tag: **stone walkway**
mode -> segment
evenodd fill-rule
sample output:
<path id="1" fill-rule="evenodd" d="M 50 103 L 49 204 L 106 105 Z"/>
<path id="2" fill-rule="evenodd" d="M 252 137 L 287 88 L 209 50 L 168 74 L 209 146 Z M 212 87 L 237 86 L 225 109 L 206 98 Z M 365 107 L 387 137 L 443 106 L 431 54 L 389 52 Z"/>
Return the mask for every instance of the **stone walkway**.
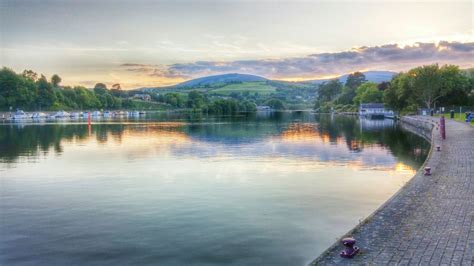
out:
<path id="1" fill-rule="evenodd" d="M 342 259 L 338 253 L 344 248 L 337 242 L 311 264 L 318 265 L 350 264 L 365 265 L 474 265 L 474 126 L 446 119 L 446 140 L 441 140 L 438 130 L 434 127 L 432 141 L 434 146 L 441 145 L 441 152 L 433 150 L 426 165 L 432 168 L 433 176 L 424 176 L 420 170 L 412 180 L 391 199 L 360 225 L 348 233 L 357 240 L 356 245 L 362 249 L 354 259 Z M 424 120 L 432 118 L 416 117 L 416 119 Z"/>

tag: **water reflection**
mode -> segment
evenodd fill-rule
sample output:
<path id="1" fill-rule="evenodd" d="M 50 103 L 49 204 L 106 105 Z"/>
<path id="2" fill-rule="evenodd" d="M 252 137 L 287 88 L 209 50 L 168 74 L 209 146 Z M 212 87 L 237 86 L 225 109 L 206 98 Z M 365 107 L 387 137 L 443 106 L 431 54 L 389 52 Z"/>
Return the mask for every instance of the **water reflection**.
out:
<path id="1" fill-rule="evenodd" d="M 413 168 L 419 167 L 425 158 L 429 147 L 426 142 L 414 135 L 399 129 L 392 120 L 367 120 L 344 116 L 315 115 L 308 113 L 268 113 L 261 116 L 229 118 L 220 117 L 187 116 L 172 114 L 165 123 L 159 119 L 135 122 L 126 121 L 122 122 L 95 123 L 89 128 L 87 124 L 63 124 L 24 125 L 18 124 L 0 125 L 0 161 L 12 163 L 20 156 L 34 156 L 51 152 L 60 155 L 64 149 L 64 143 L 77 143 L 95 141 L 99 144 L 104 145 L 111 141 L 119 144 L 127 140 L 127 143 L 137 143 L 144 139 L 149 144 L 177 155 L 212 156 L 220 149 L 219 153 L 234 156 L 293 156 L 322 161 L 362 161 L 370 167 L 376 164 L 388 165 L 393 163 L 393 159 L 383 162 L 379 158 L 384 158 L 383 153 L 387 150 L 401 162 Z M 157 140 L 150 144 L 150 140 Z"/>

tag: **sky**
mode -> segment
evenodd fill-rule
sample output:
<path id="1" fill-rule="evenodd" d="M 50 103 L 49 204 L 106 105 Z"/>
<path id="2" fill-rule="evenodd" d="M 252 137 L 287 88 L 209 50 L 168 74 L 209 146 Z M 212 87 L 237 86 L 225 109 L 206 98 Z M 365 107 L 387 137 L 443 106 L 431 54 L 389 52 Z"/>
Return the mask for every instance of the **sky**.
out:
<path id="1" fill-rule="evenodd" d="M 120 83 L 125 89 L 171 85 L 193 78 L 222 73 L 241 73 L 261 75 L 268 78 L 294 81 L 324 78 L 361 70 L 382 70 L 401 71 L 423 64 L 455 64 L 465 67 L 474 67 L 474 7 L 472 1 L 341 1 L 203 0 L 165 0 L 161 1 L 139 0 L 74 1 L 30 0 L 0 0 L 0 65 L 19 71 L 30 69 L 48 76 L 59 74 L 63 80 L 62 84 L 92 86 L 99 81 L 108 84 Z"/>

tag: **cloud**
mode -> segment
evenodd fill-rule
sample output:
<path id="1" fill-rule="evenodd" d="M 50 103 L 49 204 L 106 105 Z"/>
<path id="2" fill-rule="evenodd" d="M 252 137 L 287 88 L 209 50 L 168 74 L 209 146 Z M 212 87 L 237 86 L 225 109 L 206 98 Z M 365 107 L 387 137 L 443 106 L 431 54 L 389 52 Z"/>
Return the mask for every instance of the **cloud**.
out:
<path id="1" fill-rule="evenodd" d="M 359 70 L 374 69 L 400 71 L 423 64 L 444 63 L 457 64 L 463 66 L 472 66 L 474 61 L 474 42 L 455 42 L 441 41 L 437 43 L 416 43 L 412 45 L 402 46 L 395 44 L 391 44 L 369 47 L 363 46 L 340 52 L 311 54 L 307 56 L 276 59 L 243 60 L 231 61 L 202 61 L 165 65 L 122 64 L 129 71 L 160 78 L 181 78 L 186 79 L 210 75 L 234 72 L 252 74 L 278 79 L 288 79 L 297 78 L 306 79 L 345 73 Z"/>
<path id="2" fill-rule="evenodd" d="M 133 72 L 146 75 L 150 77 L 156 77 L 170 79 L 174 79 L 178 78 L 183 79 L 188 79 L 193 77 L 179 72 L 174 69 L 168 67 L 163 65 L 152 65 L 132 63 L 127 63 L 121 65 L 126 71 Z"/>

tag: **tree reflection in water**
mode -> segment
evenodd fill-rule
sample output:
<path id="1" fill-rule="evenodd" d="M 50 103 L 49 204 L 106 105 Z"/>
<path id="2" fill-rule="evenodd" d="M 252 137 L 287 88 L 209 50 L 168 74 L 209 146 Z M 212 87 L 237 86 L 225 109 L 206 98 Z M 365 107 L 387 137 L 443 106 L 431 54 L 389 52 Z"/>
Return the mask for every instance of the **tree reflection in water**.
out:
<path id="1" fill-rule="evenodd" d="M 94 123 L 90 131 L 87 124 L 74 123 L 68 124 L 46 124 L 42 125 L 0 124 L 0 162 L 12 163 L 21 156 L 32 157 L 53 152 L 60 155 L 63 151 L 63 142 L 85 142 L 95 139 L 99 145 L 112 141 L 120 143 L 122 139 L 128 137 L 127 133 L 146 133 L 150 135 L 158 135 L 163 132 L 184 134 L 196 141 L 226 145 L 261 142 L 277 137 L 296 142 L 320 142 L 327 145 L 340 145 L 344 143 L 350 153 L 362 153 L 366 148 L 376 146 L 386 148 L 401 162 L 415 169 L 419 167 L 425 159 L 429 149 L 429 144 L 420 137 L 400 129 L 396 124 L 390 121 L 364 121 L 355 117 L 331 115 L 317 115 L 306 112 L 285 112 L 281 113 L 265 113 L 254 115 L 244 115 L 236 117 L 217 117 L 189 114 L 185 115 L 175 114 L 152 117 L 147 121 L 126 122 Z"/>

